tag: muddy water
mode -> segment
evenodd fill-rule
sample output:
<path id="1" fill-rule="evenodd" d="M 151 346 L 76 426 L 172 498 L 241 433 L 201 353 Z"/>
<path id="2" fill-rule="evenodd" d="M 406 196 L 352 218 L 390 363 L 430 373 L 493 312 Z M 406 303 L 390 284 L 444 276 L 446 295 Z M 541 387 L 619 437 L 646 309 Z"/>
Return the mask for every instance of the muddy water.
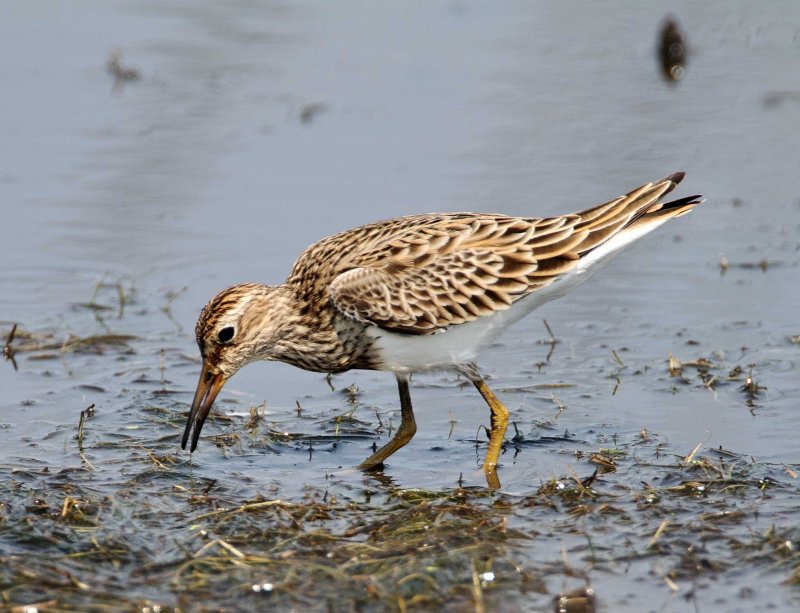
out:
<path id="1" fill-rule="evenodd" d="M 349 372 L 332 380 L 277 364 L 252 364 L 227 385 L 202 440 L 190 462 L 177 443 L 199 368 L 192 327 L 200 307 L 219 289 L 239 281 L 279 282 L 303 247 L 322 236 L 375 219 L 434 210 L 479 210 L 524 215 L 558 214 L 585 207 L 676 170 L 688 171 L 680 194 L 705 193 L 707 203 L 634 246 L 578 291 L 528 317 L 484 355 L 483 369 L 508 405 L 520 436 L 503 454 L 501 499 L 512 506 L 507 521 L 530 536 L 499 555 L 509 568 L 543 568 L 570 560 L 532 590 L 512 583 L 486 586 L 488 602 L 518 610 L 549 609 L 555 594 L 589 583 L 606 610 L 685 610 L 689 599 L 702 611 L 795 610 L 800 596 L 789 580 L 797 570 L 800 370 L 800 277 L 800 198 L 796 179 L 800 148 L 799 9 L 789 2 L 749 8 L 745 3 L 671 4 L 691 43 L 685 79 L 674 85 L 662 81 L 654 52 L 662 10 L 624 2 L 588 9 L 584 4 L 504 4 L 501 9 L 456 2 L 375 8 L 362 3 L 91 3 L 54 7 L 11 1 L 0 21 L 0 70 L 5 82 L 0 120 L 0 244 L 0 327 L 4 337 L 17 322 L 15 363 L 0 363 L 0 463 L 6 519 L 0 555 L 46 554 L 15 535 L 33 501 L 48 491 L 58 512 L 71 487 L 113 499 L 146 502 L 161 522 L 136 516 L 133 528 L 109 518 L 111 538 L 182 542 L 193 511 L 167 495 L 177 488 L 220 487 L 230 505 L 259 496 L 298 502 L 314 491 L 361 502 L 363 489 L 448 491 L 483 486 L 476 435 L 489 418 L 478 396 L 450 374 L 416 376 L 411 387 L 420 429 L 411 446 L 393 457 L 385 472 L 391 484 L 379 485 L 352 469 L 398 420 L 396 388 L 390 374 Z M 732 532 L 742 541 L 776 526 L 789 544 L 782 557 L 750 560 L 729 543 L 705 553 L 715 563 L 678 573 L 675 555 L 690 540 L 708 507 L 700 499 L 644 518 L 634 491 L 644 483 L 670 486 L 696 478 L 685 459 L 698 445 L 695 458 L 730 450 L 753 488 L 732 503 L 743 515 Z M 588 519 L 575 525 L 526 505 L 544 483 L 592 474 L 591 453 L 622 448 L 626 460 L 605 477 L 598 497 L 619 495 L 627 528 Z M 125 607 L 147 599 L 165 608 L 181 604 L 181 589 L 161 576 L 124 593 Z M 676 525 L 671 550 L 654 554 L 648 543 L 664 518 Z M 117 83 L 105 64 L 115 48 L 140 78 Z M 14 606 L 38 601 L 32 586 L 4 598 Z M 686 363 L 706 358 L 712 365 L 668 371 L 668 355 Z M 220 592 L 213 606 L 237 609 L 236 595 Z M 180 548 L 151 555 L 169 565 L 182 555 Z M 244 423 L 254 405 L 265 417 L 249 431 Z M 73 564 L 69 572 L 85 583 L 94 571 Z M 78 416 L 94 404 L 78 446 Z M 319 602 L 287 599 L 284 606 L 323 607 Z M 43 598 L 67 599 L 73 598 L 51 586 Z M 558 341 L 552 348 L 542 318 L 548 321 Z M 112 602 L 124 594 L 106 585 L 104 593 Z M 145 562 L 122 565 L 132 577 Z M 725 490 L 708 504 L 730 503 Z M 21 579 L 4 574 L 4 589 Z M 776 483 L 772 496 L 757 486 Z"/>

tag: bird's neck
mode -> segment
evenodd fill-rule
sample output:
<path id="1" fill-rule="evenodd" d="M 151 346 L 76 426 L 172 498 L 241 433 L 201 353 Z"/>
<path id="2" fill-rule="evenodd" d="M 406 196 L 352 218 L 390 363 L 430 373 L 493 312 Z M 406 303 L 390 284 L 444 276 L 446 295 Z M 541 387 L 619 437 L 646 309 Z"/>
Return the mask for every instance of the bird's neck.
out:
<path id="1" fill-rule="evenodd" d="M 257 358 L 284 362 L 307 370 L 321 372 L 340 372 L 355 367 L 362 367 L 361 362 L 367 347 L 362 345 L 358 332 L 364 325 L 350 321 L 337 314 L 326 295 L 319 295 L 309 299 L 289 283 L 277 286 L 269 286 L 264 294 L 255 299 L 248 309 L 249 325 L 261 330 L 256 351 Z M 363 340 L 366 344 L 369 340 L 364 336 Z"/>

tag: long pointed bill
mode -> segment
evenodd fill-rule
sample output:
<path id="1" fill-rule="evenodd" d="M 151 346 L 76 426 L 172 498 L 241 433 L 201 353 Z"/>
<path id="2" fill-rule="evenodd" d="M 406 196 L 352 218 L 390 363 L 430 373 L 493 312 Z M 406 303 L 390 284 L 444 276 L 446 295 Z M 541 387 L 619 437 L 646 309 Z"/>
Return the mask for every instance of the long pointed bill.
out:
<path id="1" fill-rule="evenodd" d="M 185 450 L 191 432 L 192 436 L 190 452 L 193 452 L 196 448 L 203 425 L 219 392 L 227 379 L 221 373 L 213 373 L 209 366 L 204 363 L 182 439 L 181 447 Z"/>

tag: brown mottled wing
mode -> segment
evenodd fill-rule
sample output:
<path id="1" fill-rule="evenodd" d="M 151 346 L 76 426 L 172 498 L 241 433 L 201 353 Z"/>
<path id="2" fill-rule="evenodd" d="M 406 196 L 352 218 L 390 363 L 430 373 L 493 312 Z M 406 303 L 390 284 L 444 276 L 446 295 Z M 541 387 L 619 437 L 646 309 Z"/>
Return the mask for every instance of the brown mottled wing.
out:
<path id="1" fill-rule="evenodd" d="M 497 215 L 461 214 L 407 218 L 397 233 L 391 233 L 376 244 L 352 255 L 349 269 L 337 275 L 328 286 L 332 304 L 343 314 L 356 320 L 399 332 L 426 334 L 508 308 L 516 300 L 550 283 L 576 266 L 581 256 L 604 242 L 643 215 L 661 208 L 659 198 L 673 189 L 682 176 L 674 175 L 654 184 L 647 184 L 624 196 L 575 214 L 545 219 L 516 218 Z"/>

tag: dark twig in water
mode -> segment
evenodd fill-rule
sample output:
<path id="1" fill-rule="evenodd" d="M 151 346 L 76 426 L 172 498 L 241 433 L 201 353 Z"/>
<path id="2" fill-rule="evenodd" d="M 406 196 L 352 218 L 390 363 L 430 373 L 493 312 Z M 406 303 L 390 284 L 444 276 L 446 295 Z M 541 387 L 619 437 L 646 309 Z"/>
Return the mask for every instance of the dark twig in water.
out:
<path id="1" fill-rule="evenodd" d="M 554 344 L 558 342 L 551 328 L 546 319 L 543 319 L 543 323 L 550 337 L 550 344 Z"/>
<path id="2" fill-rule="evenodd" d="M 95 404 L 91 404 L 85 409 L 80 412 L 77 438 L 79 454 L 84 463 L 93 471 L 94 467 L 85 455 L 83 446 L 84 438 L 84 428 L 86 420 L 94 415 Z"/>
<path id="3" fill-rule="evenodd" d="M 85 411 L 81 411 L 79 421 L 77 439 L 79 449 L 82 449 L 83 445 L 85 416 Z"/>
<path id="4" fill-rule="evenodd" d="M 621 384 L 621 380 L 619 375 L 626 367 L 626 366 L 619 356 L 616 351 L 612 349 L 611 352 L 617 363 L 619 367 L 618 370 L 611 374 L 610 377 L 614 379 L 616 383 L 612 392 L 612 395 L 616 395 L 617 392 Z"/>
<path id="5" fill-rule="evenodd" d="M 16 372 L 18 369 L 14 355 L 14 350 L 11 345 L 14 339 L 18 324 L 14 323 L 10 332 L 7 337 L 3 350 L 3 356 L 5 361 L 11 361 L 13 367 Z"/>
<path id="6" fill-rule="evenodd" d="M 556 344 L 558 344 L 558 340 L 555 336 L 549 324 L 546 319 L 543 319 L 543 323 L 549 335 L 549 339 L 540 341 L 540 343 L 549 344 L 550 348 L 545 359 L 544 363 L 537 364 L 539 371 L 544 364 L 549 364 L 551 358 L 554 352 Z"/>

